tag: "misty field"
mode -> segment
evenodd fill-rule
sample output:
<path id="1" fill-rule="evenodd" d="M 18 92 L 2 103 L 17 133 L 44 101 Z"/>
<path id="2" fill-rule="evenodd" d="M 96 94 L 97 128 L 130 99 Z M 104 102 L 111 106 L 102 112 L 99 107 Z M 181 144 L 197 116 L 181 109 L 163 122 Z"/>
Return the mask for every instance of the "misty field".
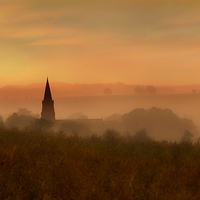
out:
<path id="1" fill-rule="evenodd" d="M 84 199 L 107 200 L 119 199 L 134 200 L 176 200 L 189 200 L 200 199 L 200 144 L 197 142 L 193 144 L 189 142 L 175 143 L 150 141 L 144 142 L 136 142 L 130 137 L 101 137 L 93 136 L 89 138 L 80 138 L 76 135 L 68 137 L 59 134 L 55 135 L 51 134 L 33 133 L 15 130 L 6 130 L 2 129 L 0 132 L 0 199 L 15 200 L 31 200 L 35 199 L 42 200 Z"/>

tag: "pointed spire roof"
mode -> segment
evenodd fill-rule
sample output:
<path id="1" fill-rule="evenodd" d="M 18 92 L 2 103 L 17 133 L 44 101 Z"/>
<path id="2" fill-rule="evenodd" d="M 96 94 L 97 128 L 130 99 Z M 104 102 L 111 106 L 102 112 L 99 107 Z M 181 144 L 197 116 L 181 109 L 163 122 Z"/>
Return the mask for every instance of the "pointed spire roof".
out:
<path id="1" fill-rule="evenodd" d="M 52 97 L 49 83 L 48 78 L 47 76 L 47 78 L 46 85 L 44 97 L 44 101 L 52 101 Z"/>

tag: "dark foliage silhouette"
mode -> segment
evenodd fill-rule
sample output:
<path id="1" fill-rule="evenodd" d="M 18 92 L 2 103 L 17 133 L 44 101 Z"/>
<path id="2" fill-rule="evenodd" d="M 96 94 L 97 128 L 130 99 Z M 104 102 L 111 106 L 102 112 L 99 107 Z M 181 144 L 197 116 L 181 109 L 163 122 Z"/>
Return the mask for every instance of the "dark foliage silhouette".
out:
<path id="1" fill-rule="evenodd" d="M 133 137 L 134 140 L 138 142 L 145 142 L 150 141 L 153 139 L 149 137 L 145 129 L 142 129 L 138 131 L 137 130 L 134 136 Z"/>
<path id="2" fill-rule="evenodd" d="M 112 114 L 108 116 L 108 118 L 107 116 L 105 120 L 108 121 L 114 121 L 121 122 L 121 119 L 122 115 L 118 114 Z"/>
<path id="3" fill-rule="evenodd" d="M 26 108 L 19 108 L 17 112 L 18 115 L 32 116 L 33 117 L 38 118 L 41 116 L 39 114 L 35 114 L 31 111 Z"/>
<path id="4" fill-rule="evenodd" d="M 178 200 L 199 199 L 200 193 L 199 189 L 200 181 L 199 175 L 200 159 L 200 143 L 157 142 L 153 141 L 143 142 L 138 142 L 127 137 L 121 139 L 115 138 L 115 131 L 111 130 L 107 131 L 108 139 L 113 138 L 112 141 L 95 136 L 82 139 L 78 137 L 63 137 L 52 134 L 36 134 L 12 129 L 8 130 L 0 131 L 0 199 L 16 199 L 25 200 L 29 199 L 54 200 L 70 199 L 77 200 L 84 199 L 107 200 L 115 199 L 118 200 L 125 199 L 130 200 L 134 199 L 143 200 L 157 199 L 162 200 L 174 199 Z M 136 135 L 145 136 L 145 130 L 136 133 Z"/>
<path id="5" fill-rule="evenodd" d="M 83 137 L 92 135 L 92 132 L 89 127 L 81 123 L 74 121 L 66 121 L 64 122 L 60 125 L 58 129 L 60 133 L 61 132 L 62 132 L 67 135 L 78 135 Z"/>
<path id="6" fill-rule="evenodd" d="M 154 107 L 150 109 L 146 110 L 141 108 L 133 110 L 132 112 L 123 115 L 122 118 L 122 123 L 123 129 L 133 134 L 137 131 L 142 129 L 146 129 L 149 135 L 154 138 L 156 139 L 169 140 L 180 140 L 182 136 L 182 135 L 186 130 L 190 131 L 194 135 L 198 133 L 196 126 L 195 126 L 191 120 L 185 118 L 181 118 L 175 114 L 169 109 L 162 109 Z"/>
<path id="7" fill-rule="evenodd" d="M 30 125 L 26 127 L 26 130 L 29 131 L 33 132 L 44 133 L 51 132 L 53 127 L 53 123 L 51 121 L 43 119 L 34 119 L 34 121 L 32 121 Z"/>
<path id="8" fill-rule="evenodd" d="M 4 121 L 2 116 L 0 114 L 0 129 L 4 129 L 5 127 Z"/>
<path id="9" fill-rule="evenodd" d="M 104 90 L 104 94 L 107 95 L 111 95 L 112 94 L 112 90 L 109 88 L 105 88 Z"/>
<path id="10" fill-rule="evenodd" d="M 112 141 L 116 140 L 120 138 L 120 132 L 117 131 L 113 129 L 108 129 L 103 133 L 102 138 L 108 141 Z"/>
<path id="11" fill-rule="evenodd" d="M 145 89 L 141 87 L 139 87 L 139 86 L 135 88 L 135 93 L 140 95 L 141 94 L 145 94 Z"/>
<path id="12" fill-rule="evenodd" d="M 186 143 L 191 143 L 192 142 L 193 134 L 192 134 L 187 130 L 186 130 L 183 135 L 181 139 L 181 142 Z"/>
<path id="13" fill-rule="evenodd" d="M 149 94 L 156 94 L 157 92 L 157 91 L 156 87 L 152 86 L 147 86 L 146 88 L 146 92 Z"/>
<path id="14" fill-rule="evenodd" d="M 25 115 L 20 115 L 16 113 L 14 113 L 6 119 L 5 124 L 6 128 L 17 128 L 22 130 L 23 129 L 31 124 L 35 119 L 34 117 Z"/>

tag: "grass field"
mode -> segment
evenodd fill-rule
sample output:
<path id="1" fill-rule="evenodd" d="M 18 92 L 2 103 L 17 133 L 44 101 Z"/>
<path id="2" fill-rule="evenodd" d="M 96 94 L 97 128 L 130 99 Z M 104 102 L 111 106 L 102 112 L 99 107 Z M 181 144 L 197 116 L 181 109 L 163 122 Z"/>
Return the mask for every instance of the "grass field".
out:
<path id="1" fill-rule="evenodd" d="M 148 141 L 144 143 L 136 142 L 129 137 L 113 138 L 101 138 L 94 136 L 90 138 L 80 138 L 76 136 L 67 137 L 59 135 L 37 133 L 31 133 L 15 130 L 0 130 L 0 199 L 4 200 L 51 200 L 55 199 L 61 200 L 65 199 L 78 200 L 90 199 L 99 200 L 166 200 L 195 200 L 200 199 L 200 143 L 175 143 Z"/>

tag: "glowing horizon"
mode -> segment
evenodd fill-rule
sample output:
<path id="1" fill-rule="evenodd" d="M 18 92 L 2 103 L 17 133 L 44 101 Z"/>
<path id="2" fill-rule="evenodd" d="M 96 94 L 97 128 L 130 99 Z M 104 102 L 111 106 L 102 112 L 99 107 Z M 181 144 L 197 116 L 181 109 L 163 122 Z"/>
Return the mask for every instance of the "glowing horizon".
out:
<path id="1" fill-rule="evenodd" d="M 34 0 L 27 1 L 21 0 L 2 0 L 0 10 L 0 64 L 1 68 L 0 79 L 0 87 L 5 85 L 28 84 L 40 82 L 42 84 L 49 75 L 51 82 L 84 83 L 111 83 L 122 82 L 126 84 L 161 85 L 171 85 L 200 84 L 200 60 L 199 56 L 200 48 L 198 44 L 200 41 L 199 30 L 200 14 L 200 2 L 194 0 L 190 1 L 168 0 L 170 1 L 146 0 L 105 1 L 77 0 L 73 1 L 69 0 L 42 0 L 44 1 Z"/>

